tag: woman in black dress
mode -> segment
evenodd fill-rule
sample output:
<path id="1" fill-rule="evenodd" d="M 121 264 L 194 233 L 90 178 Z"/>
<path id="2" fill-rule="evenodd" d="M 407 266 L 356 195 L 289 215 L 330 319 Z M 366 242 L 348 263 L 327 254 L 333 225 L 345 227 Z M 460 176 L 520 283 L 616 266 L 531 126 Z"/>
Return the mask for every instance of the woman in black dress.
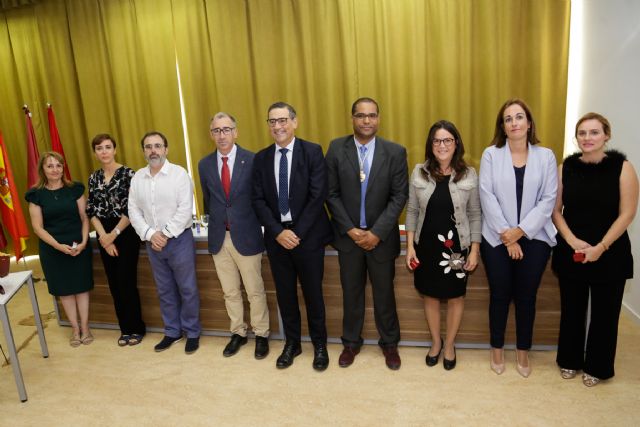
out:
<path id="1" fill-rule="evenodd" d="M 456 363 L 455 338 L 462 319 L 468 274 L 477 266 L 481 236 L 481 213 L 477 175 L 474 169 L 467 166 L 464 160 L 464 146 L 458 131 L 453 123 L 443 120 L 435 123 L 430 129 L 426 143 L 425 163 L 416 165 L 411 177 L 406 219 L 407 243 L 406 263 L 414 271 L 415 287 L 423 295 L 425 314 L 432 339 L 432 346 L 426 357 L 426 365 L 435 366 L 444 347 L 443 365 L 446 370 L 454 369 Z M 447 300 L 446 342 L 440 337 L 440 300 Z"/>
<path id="2" fill-rule="evenodd" d="M 607 149 L 606 144 L 611 137 L 611 128 L 607 119 L 596 113 L 588 113 L 577 121 L 575 135 L 580 151 L 566 158 L 559 169 L 558 195 L 553 215 L 553 221 L 558 230 L 558 245 L 553 254 L 552 266 L 559 279 L 561 295 L 561 320 L 557 359 L 562 379 L 573 379 L 579 370 L 583 371 L 583 384 L 590 387 L 614 376 L 614 368 L 618 323 L 626 280 L 633 276 L 633 262 L 627 228 L 632 222 L 637 210 L 639 185 L 635 169 L 622 153 Z M 589 295 L 591 295 L 591 313 L 588 331 L 585 324 Z M 587 346 L 584 352 L 585 336 Z"/>
<path id="3" fill-rule="evenodd" d="M 64 159 L 57 152 L 46 152 L 41 155 L 38 165 L 39 182 L 24 195 L 29 205 L 31 223 L 35 233 L 39 238 L 39 256 L 50 294 L 59 297 L 72 328 L 72 334 L 69 342 L 72 347 L 77 347 L 83 344 L 90 344 L 94 339 L 89 328 L 89 292 L 93 287 L 91 252 L 87 246 L 89 231 L 89 221 L 85 213 L 84 186 L 80 183 L 69 181 L 64 174 Z"/>
<path id="4" fill-rule="evenodd" d="M 101 168 L 92 173 L 88 181 L 89 195 L 87 206 L 87 214 L 98 235 L 99 247 L 121 332 L 118 342 L 118 346 L 135 345 L 140 343 L 147 330 L 142 319 L 140 299 L 137 286 L 137 268 L 140 245 L 140 241 L 128 219 L 128 196 L 131 179 L 135 172 L 131 169 L 115 162 L 116 142 L 109 134 L 98 134 L 92 141 L 92 148 L 97 159 L 101 164 Z"/>

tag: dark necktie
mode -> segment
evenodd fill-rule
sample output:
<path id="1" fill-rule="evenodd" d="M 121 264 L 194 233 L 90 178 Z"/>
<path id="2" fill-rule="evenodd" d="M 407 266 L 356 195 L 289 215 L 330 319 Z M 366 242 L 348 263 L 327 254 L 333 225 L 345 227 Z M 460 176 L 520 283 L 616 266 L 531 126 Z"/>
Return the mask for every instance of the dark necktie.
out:
<path id="1" fill-rule="evenodd" d="M 281 155 L 279 169 L 279 185 L 278 204 L 281 215 L 285 215 L 289 212 L 288 193 L 288 162 L 287 155 L 288 149 L 284 148 L 279 149 Z"/>
<path id="2" fill-rule="evenodd" d="M 230 190 L 230 171 L 228 165 L 228 157 L 224 156 L 222 158 L 223 163 L 221 173 L 221 178 L 223 189 L 227 199 L 229 198 Z"/>

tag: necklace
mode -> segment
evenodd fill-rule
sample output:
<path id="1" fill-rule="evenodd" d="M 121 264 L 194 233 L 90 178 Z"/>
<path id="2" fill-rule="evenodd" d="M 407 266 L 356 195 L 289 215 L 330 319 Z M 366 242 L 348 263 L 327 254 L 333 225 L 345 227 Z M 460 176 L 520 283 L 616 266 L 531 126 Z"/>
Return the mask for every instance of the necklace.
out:
<path id="1" fill-rule="evenodd" d="M 50 191 L 51 191 L 55 200 L 58 200 L 58 195 L 57 190 L 61 189 L 63 186 L 61 185 L 55 188 L 51 188 L 47 185 L 45 185 L 45 188 Z"/>

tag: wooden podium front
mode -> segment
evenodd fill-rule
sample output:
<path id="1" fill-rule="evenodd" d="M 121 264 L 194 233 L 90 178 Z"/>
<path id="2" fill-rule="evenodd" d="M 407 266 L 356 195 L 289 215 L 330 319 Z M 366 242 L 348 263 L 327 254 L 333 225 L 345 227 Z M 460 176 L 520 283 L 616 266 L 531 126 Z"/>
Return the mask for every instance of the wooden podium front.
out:
<path id="1" fill-rule="evenodd" d="M 200 314 L 204 334 L 228 334 L 229 321 L 225 307 L 223 294 L 211 256 L 207 250 L 206 235 L 195 234 L 197 257 L 196 266 L 201 305 Z M 413 275 L 405 266 L 403 255 L 396 259 L 395 295 L 401 330 L 402 345 L 424 345 L 431 341 L 424 315 L 423 300 L 413 286 Z M 488 308 L 489 300 L 488 282 L 481 262 L 477 269 L 469 278 L 463 318 L 457 341 L 462 346 L 487 346 L 489 342 Z M 538 294 L 537 309 L 533 341 L 535 346 L 556 346 L 560 316 L 560 298 L 557 280 L 548 266 L 544 274 Z M 342 330 L 342 299 L 337 252 L 327 246 L 323 287 L 326 309 L 328 337 L 339 340 Z M 90 321 L 94 326 L 117 327 L 117 321 L 103 266 L 94 239 L 91 240 L 94 248 L 93 265 L 95 287 L 91 294 L 90 311 Z M 143 317 L 149 329 L 162 330 L 163 326 L 154 281 L 145 247 L 142 244 L 138 269 L 138 284 L 143 310 Z M 271 339 L 284 339 L 279 320 L 274 284 L 266 254 L 261 262 L 270 315 Z M 366 308 L 365 321 L 362 335 L 366 342 L 377 342 L 378 336 L 374 321 L 371 289 L 369 284 L 366 291 Z M 515 344 L 514 308 L 512 304 L 506 337 L 506 344 Z M 299 297 L 303 328 L 303 335 L 307 335 L 306 316 L 302 294 L 299 290 Z M 247 323 L 249 310 L 245 295 L 245 316 Z M 443 321 L 447 314 L 443 309 Z M 441 306 L 446 309 L 446 303 Z"/>

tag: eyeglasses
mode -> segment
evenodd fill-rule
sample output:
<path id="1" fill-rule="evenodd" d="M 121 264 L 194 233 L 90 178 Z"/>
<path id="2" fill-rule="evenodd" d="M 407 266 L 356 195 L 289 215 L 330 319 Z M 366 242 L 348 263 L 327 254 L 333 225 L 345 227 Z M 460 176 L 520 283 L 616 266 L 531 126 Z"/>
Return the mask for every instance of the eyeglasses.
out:
<path id="1" fill-rule="evenodd" d="M 236 128 L 234 127 L 225 127 L 221 128 L 216 128 L 210 129 L 211 134 L 216 135 L 225 134 L 223 135 L 228 135 Z"/>
<path id="2" fill-rule="evenodd" d="M 603 132 L 597 129 L 593 129 L 588 131 L 584 130 L 579 130 L 577 133 L 577 138 L 581 139 L 585 139 L 588 136 L 595 138 L 599 137 Z"/>
<path id="3" fill-rule="evenodd" d="M 374 120 L 378 118 L 378 113 L 371 113 L 367 114 L 363 113 L 355 113 L 357 114 L 353 114 L 352 117 L 357 120 L 363 120 L 366 118 L 371 119 L 369 120 Z"/>
<path id="4" fill-rule="evenodd" d="M 153 149 L 159 150 L 165 147 L 165 145 L 161 143 L 158 143 L 154 144 L 146 144 L 144 145 L 144 149 L 149 151 Z"/>
<path id="5" fill-rule="evenodd" d="M 455 139 L 451 138 L 447 138 L 441 139 L 433 138 L 432 141 L 433 145 L 436 146 L 443 145 L 447 147 L 451 146 L 455 141 Z"/>
<path id="6" fill-rule="evenodd" d="M 268 123 L 270 127 L 275 127 L 277 123 L 278 124 L 281 125 L 285 125 L 290 118 L 288 117 L 284 117 L 282 118 L 277 118 L 267 119 L 267 123 Z"/>

